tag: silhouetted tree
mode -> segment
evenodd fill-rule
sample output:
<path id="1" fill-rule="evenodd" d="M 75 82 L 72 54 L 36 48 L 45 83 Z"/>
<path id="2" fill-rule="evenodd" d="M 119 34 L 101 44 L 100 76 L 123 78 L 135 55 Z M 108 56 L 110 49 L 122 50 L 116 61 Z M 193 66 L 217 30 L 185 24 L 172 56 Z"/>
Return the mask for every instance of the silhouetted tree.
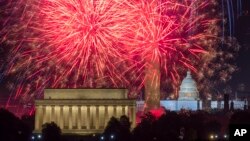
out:
<path id="1" fill-rule="evenodd" d="M 231 124 L 250 124 L 250 112 L 244 111 L 237 111 L 231 116 L 230 123 Z"/>
<path id="2" fill-rule="evenodd" d="M 60 127 L 58 127 L 56 123 L 52 122 L 50 123 L 46 123 L 42 125 L 42 140 L 45 141 L 60 141 L 61 139 L 61 131 Z"/>
<path id="3" fill-rule="evenodd" d="M 178 140 L 180 133 L 181 125 L 182 123 L 179 116 L 176 112 L 169 112 L 162 116 L 156 121 L 156 125 L 155 129 L 157 134 L 156 138 L 161 141 L 170 140 Z"/>
<path id="4" fill-rule="evenodd" d="M 120 141 L 130 141 L 131 139 L 131 131 L 130 133 L 131 124 L 128 117 L 124 115 L 120 117 Z"/>
<path id="5" fill-rule="evenodd" d="M 158 119 L 150 113 L 145 114 L 142 118 L 140 123 L 134 128 L 132 136 L 132 141 L 164 141 L 171 140 L 169 141 L 183 140 L 187 141 L 196 140 L 210 140 L 210 136 L 212 135 L 219 140 L 224 140 L 224 134 L 227 134 L 228 130 L 227 124 L 250 124 L 250 112 L 245 111 L 241 111 L 229 112 L 225 113 L 224 111 L 214 111 L 210 112 L 202 111 L 192 111 L 182 110 L 177 113 L 168 111 Z M 230 123 L 229 121 L 230 118 Z"/>
<path id="6" fill-rule="evenodd" d="M 108 123 L 105 129 L 103 134 L 104 136 L 105 141 L 119 141 L 120 135 L 121 130 L 120 132 L 121 127 L 120 122 L 115 117 L 111 117 L 111 118 Z"/>
<path id="7" fill-rule="evenodd" d="M 32 130 L 34 130 L 35 120 L 35 115 L 34 114 L 32 115 L 23 115 L 21 118 L 22 122 L 26 124 L 28 126 L 30 126 L 28 127 Z"/>
<path id="8" fill-rule="evenodd" d="M 3 141 L 28 141 L 30 137 L 31 133 L 31 130 L 29 130 L 29 127 L 23 123 L 20 119 L 10 112 L 5 109 L 1 108 L 0 111 L 0 140 Z"/>
<path id="9" fill-rule="evenodd" d="M 130 141 L 131 139 L 131 134 L 130 130 L 131 124 L 128 117 L 124 115 L 120 117 L 120 120 L 112 116 L 108 123 L 106 128 L 105 129 L 103 134 L 104 138 L 105 141 Z"/>
<path id="10" fill-rule="evenodd" d="M 27 131 L 29 131 L 26 133 L 30 133 L 25 136 L 31 137 L 30 136 L 30 135 L 34 129 L 35 121 L 35 115 L 25 115 L 21 117 L 21 120 L 26 127 L 27 127 Z"/>
<path id="11" fill-rule="evenodd" d="M 133 134 L 133 141 L 152 141 L 156 139 L 156 131 L 154 130 L 155 126 L 155 124 L 156 118 L 150 113 L 146 113 L 142 118 L 141 122 L 135 127 L 132 134 Z"/>
<path id="12" fill-rule="evenodd" d="M 208 118 L 208 113 L 207 113 L 203 111 L 197 111 L 197 112 L 190 114 L 190 115 L 184 123 L 185 123 L 185 125 L 186 133 L 184 138 L 186 139 L 189 138 L 193 138 L 191 139 L 195 138 L 195 140 L 202 140 L 203 138 L 203 141 L 205 137 L 208 137 L 204 135 L 205 132 L 204 131 L 206 122 L 209 117 Z"/>

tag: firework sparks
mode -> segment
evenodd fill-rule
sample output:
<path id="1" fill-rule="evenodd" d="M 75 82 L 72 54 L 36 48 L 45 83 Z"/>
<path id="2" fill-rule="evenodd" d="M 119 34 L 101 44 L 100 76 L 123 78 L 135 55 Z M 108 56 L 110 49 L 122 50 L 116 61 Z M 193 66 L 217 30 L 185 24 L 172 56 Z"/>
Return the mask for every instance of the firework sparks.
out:
<path id="1" fill-rule="evenodd" d="M 35 98 L 40 97 L 45 87 L 60 88 L 99 87 L 137 87 L 136 91 L 147 85 L 156 91 L 164 84 L 166 84 L 170 78 L 176 87 L 180 81 L 180 74 L 189 69 L 197 73 L 197 64 L 204 54 L 210 54 L 212 49 L 217 42 L 219 31 L 218 20 L 216 16 L 211 18 L 211 13 L 205 9 L 217 6 L 215 0 L 185 0 L 181 1 L 171 0 L 86 0 L 42 0 L 38 1 L 28 0 L 23 0 L 16 2 L 6 2 L 4 7 L 5 11 L 1 20 L 1 24 L 5 26 L 0 31 L 2 37 L 0 41 L 10 52 L 7 58 L 7 67 L 3 70 L 6 77 L 15 77 L 15 85 L 11 84 L 12 87 L 16 87 L 16 92 L 10 99 L 22 99 L 22 101 L 31 101 Z M 147 99 L 154 101 L 159 101 L 159 95 L 154 95 L 147 96 Z"/>

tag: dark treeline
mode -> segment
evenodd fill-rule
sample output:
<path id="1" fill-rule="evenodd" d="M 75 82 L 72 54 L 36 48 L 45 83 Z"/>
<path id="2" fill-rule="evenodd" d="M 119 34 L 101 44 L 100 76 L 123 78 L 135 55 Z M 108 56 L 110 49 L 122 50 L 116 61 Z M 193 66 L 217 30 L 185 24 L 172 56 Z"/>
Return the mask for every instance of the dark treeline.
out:
<path id="1" fill-rule="evenodd" d="M 186 140 L 184 141 L 193 140 L 211 140 L 209 139 L 218 140 L 228 140 L 229 124 L 250 124 L 250 111 L 236 111 L 232 112 L 214 111 L 215 112 L 198 111 L 194 112 L 183 110 L 179 112 L 174 112 L 168 111 L 158 119 L 150 113 L 145 114 L 141 119 L 141 122 L 130 132 L 122 132 L 123 126 L 119 125 L 119 121 L 112 117 L 103 135 L 107 138 L 102 139 L 106 141 L 111 141 L 110 134 L 115 134 L 117 138 L 111 140 L 122 141 L 165 141 L 169 140 L 171 141 Z M 128 137 L 130 138 L 124 138 L 124 136 Z M 125 127 L 129 130 L 128 126 Z"/>
<path id="2" fill-rule="evenodd" d="M 65 135 L 61 136 L 61 129 L 53 122 L 44 124 L 42 130 L 42 141 L 169 141 L 174 141 L 183 140 L 187 141 L 192 140 L 208 140 L 212 138 L 215 140 L 228 140 L 229 124 L 250 124 L 250 111 L 236 111 L 232 112 L 214 111 L 210 112 L 202 111 L 191 112 L 191 111 L 184 110 L 177 112 L 167 111 L 166 109 L 165 114 L 157 118 L 153 114 L 149 113 L 145 114 L 141 117 L 140 121 L 134 129 L 131 129 L 131 124 L 127 116 L 121 116 L 119 119 L 112 117 L 108 123 L 103 133 L 99 135 L 91 136 L 79 136 L 73 140 L 74 136 L 65 138 L 67 137 Z M 25 116 L 20 119 L 16 117 L 11 113 L 4 109 L 0 109 L 0 141 L 30 141 L 33 128 L 34 124 L 34 117 Z"/>
<path id="3" fill-rule="evenodd" d="M 34 116 L 26 116 L 26 115 L 21 118 L 16 117 L 15 115 L 5 109 L 1 108 L 0 111 L 0 140 L 3 141 L 29 141 L 33 130 L 34 128 Z"/>

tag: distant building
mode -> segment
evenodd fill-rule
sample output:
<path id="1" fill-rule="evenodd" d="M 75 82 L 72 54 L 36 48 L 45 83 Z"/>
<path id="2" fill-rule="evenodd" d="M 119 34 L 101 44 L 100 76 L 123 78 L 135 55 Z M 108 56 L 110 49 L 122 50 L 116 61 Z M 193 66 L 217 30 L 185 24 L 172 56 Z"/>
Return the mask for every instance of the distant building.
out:
<path id="1" fill-rule="evenodd" d="M 136 100 L 130 100 L 126 97 L 128 93 L 126 89 L 45 89 L 44 96 L 44 100 L 36 100 L 35 103 L 36 112 L 35 113 L 35 132 L 37 133 L 41 132 L 42 126 L 45 123 L 55 122 L 62 130 L 62 133 L 84 134 L 99 133 L 103 132 L 103 131 L 111 117 L 115 117 L 120 118 L 120 116 L 125 115 L 129 117 L 131 121 L 133 127 L 135 127 L 135 122 Z"/>
<path id="2" fill-rule="evenodd" d="M 198 92 L 196 83 L 193 79 L 191 75 L 190 71 L 188 71 L 186 76 L 183 80 L 180 86 L 179 96 L 178 100 L 198 100 L 199 98 L 199 92 Z"/>
<path id="3" fill-rule="evenodd" d="M 161 106 L 172 111 L 178 111 L 182 109 L 185 109 L 195 111 L 197 110 L 220 109 L 222 110 L 224 107 L 224 101 L 211 100 L 205 101 L 200 100 L 196 82 L 195 81 L 192 77 L 190 71 L 188 71 L 186 76 L 183 80 L 180 86 L 179 96 L 177 100 L 161 100 L 160 103 Z M 248 93 L 239 93 L 238 95 L 239 99 L 232 99 L 227 102 L 234 104 L 233 105 L 234 109 L 245 109 L 245 108 L 248 104 L 244 98 L 248 97 L 249 99 L 250 97 L 250 92 Z M 143 111 L 143 109 L 144 101 L 137 101 L 137 111 Z"/>

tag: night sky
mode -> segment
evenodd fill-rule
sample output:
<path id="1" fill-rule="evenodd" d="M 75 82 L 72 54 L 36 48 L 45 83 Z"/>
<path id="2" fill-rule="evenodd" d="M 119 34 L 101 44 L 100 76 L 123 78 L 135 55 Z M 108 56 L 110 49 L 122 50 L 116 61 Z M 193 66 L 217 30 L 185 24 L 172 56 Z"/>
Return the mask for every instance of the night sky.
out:
<path id="1" fill-rule="evenodd" d="M 245 86 L 246 91 L 250 91 L 250 2 L 249 0 L 245 0 L 244 3 L 243 10 L 245 14 L 237 19 L 236 24 L 235 31 L 235 35 L 237 39 L 241 46 L 238 56 L 236 60 L 236 63 L 238 67 L 238 72 L 234 73 L 233 78 L 230 82 L 231 85 L 234 90 L 238 88 L 236 87 L 240 84 L 244 84 Z"/>
<path id="2" fill-rule="evenodd" d="M 243 0 L 243 8 L 242 6 L 243 15 L 239 17 L 236 18 L 235 23 L 234 32 L 235 30 L 234 35 L 238 40 L 241 46 L 238 56 L 236 59 L 236 63 L 238 67 L 239 70 L 233 74 L 232 80 L 230 80 L 228 84 L 233 90 L 234 91 L 236 90 L 239 84 L 243 84 L 245 85 L 245 89 L 246 91 L 250 91 L 250 0 Z M 7 97 L 9 92 L 8 91 L 4 86 L 6 82 L 5 78 L 1 78 L 2 76 L 1 74 L 0 77 L 0 99 L 3 99 L 3 97 Z M 1 48 L 0 49 L 0 57 L 4 57 L 6 55 L 5 51 Z M 2 66 L 4 62 L 0 62 Z"/>

